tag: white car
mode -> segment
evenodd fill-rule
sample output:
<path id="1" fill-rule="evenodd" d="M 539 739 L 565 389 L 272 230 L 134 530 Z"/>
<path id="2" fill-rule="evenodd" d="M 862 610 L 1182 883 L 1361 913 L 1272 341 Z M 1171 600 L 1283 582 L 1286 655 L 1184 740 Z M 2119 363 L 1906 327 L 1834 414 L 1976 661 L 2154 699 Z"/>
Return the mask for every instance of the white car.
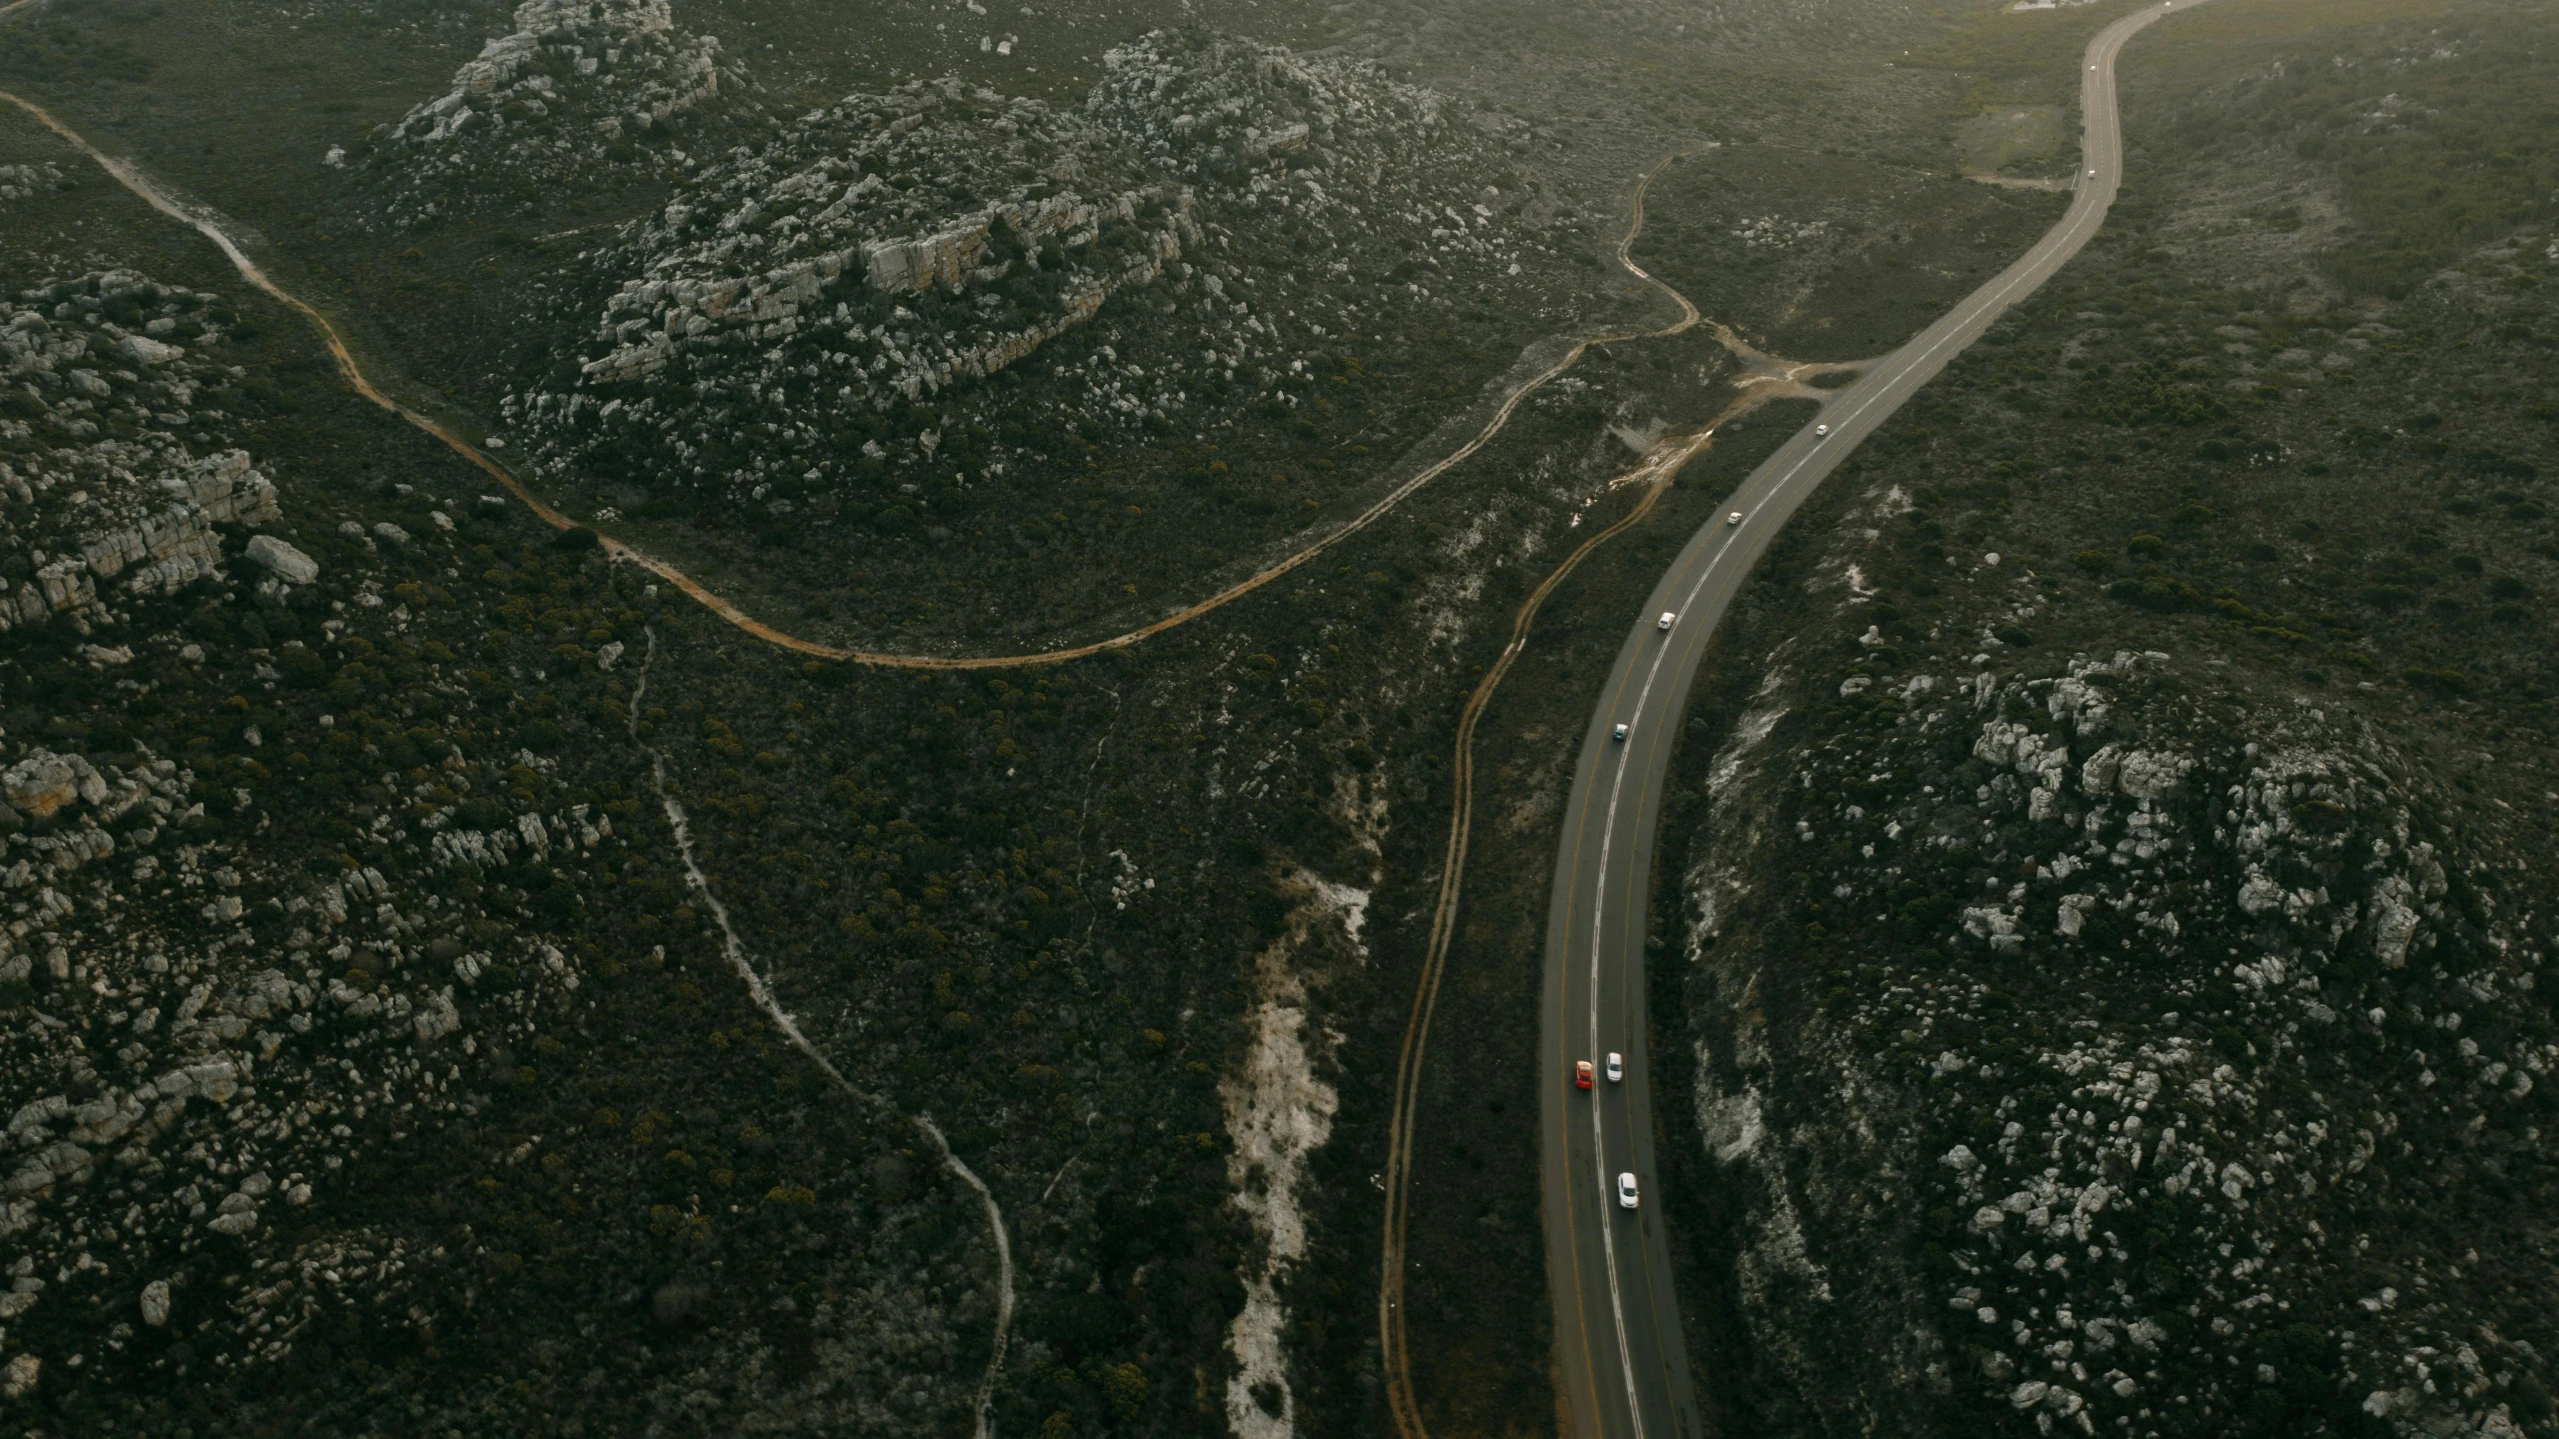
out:
<path id="1" fill-rule="evenodd" d="M 1830 426 L 1826 424 L 1820 424 L 1815 427 L 1815 433 L 1817 437 L 1826 437 L 1830 431 Z"/>
<path id="2" fill-rule="evenodd" d="M 1612 739 L 1617 742 L 1622 742 L 1627 739 L 1630 731 L 1628 725 L 1624 723 L 1619 723 L 1613 726 Z"/>
<path id="3" fill-rule="evenodd" d="M 2090 169 L 2088 172 L 2088 177 L 2092 178 L 2096 177 L 2097 173 L 2096 169 Z"/>
<path id="4" fill-rule="evenodd" d="M 1664 611 L 1659 616 L 1657 622 L 1657 629 L 1663 631 L 1671 630 L 1676 619 L 1676 612 Z"/>
<path id="5" fill-rule="evenodd" d="M 1613 1051 L 1606 1055 L 1605 1071 L 1607 1078 L 1612 1082 L 1623 1082 L 1623 1062 L 1621 1054 Z"/>
<path id="6" fill-rule="evenodd" d="M 1726 522 L 1729 527 L 1737 527 L 1742 523 L 1744 516 L 1742 511 L 1733 511 L 1728 514 Z"/>
<path id="7" fill-rule="evenodd" d="M 1621 1207 L 1629 1210 L 1636 1209 L 1639 1203 L 1638 1185 L 1635 1175 L 1630 1172 L 1622 1172 L 1617 1177 L 1617 1201 Z"/>

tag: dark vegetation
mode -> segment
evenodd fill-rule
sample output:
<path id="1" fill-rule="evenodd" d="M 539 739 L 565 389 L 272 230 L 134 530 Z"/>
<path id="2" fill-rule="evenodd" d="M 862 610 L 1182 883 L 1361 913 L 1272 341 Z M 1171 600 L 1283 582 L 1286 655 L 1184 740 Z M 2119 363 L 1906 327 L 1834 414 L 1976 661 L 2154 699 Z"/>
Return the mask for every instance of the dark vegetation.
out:
<path id="1" fill-rule="evenodd" d="M 1650 190 L 1648 231 L 1635 257 L 1758 348 L 1788 360 L 1843 360 L 1875 357 L 1897 346 L 2013 260 L 2060 217 L 2067 199 L 2056 193 L 2009 189 L 1783 143 L 1726 146 L 1676 163 Z"/>
<path id="2" fill-rule="evenodd" d="M 1714 522 L 1733 486 L 1808 418 L 1810 406 L 1791 401 L 1722 428 L 1716 447 L 1692 462 L 1649 518 L 1597 552 L 1541 607 L 1533 644 L 1510 674 L 1476 733 L 1477 806 L 1462 916 L 1439 999 L 1431 1043 L 1445 1058 L 1431 1067 L 1419 1102 L 1427 1121 L 1416 1138 L 1407 1302 L 1424 1416 L 1434 1433 L 1498 1434 L 1555 1404 L 1547 1377 L 1553 1340 L 1550 1301 L 1540 1261 L 1538 1087 L 1559 1079 L 1531 1061 L 1538 1047 L 1541 949 L 1523 936 L 1543 936 L 1560 814 L 1591 707 L 1624 638 L 1626 595 L 1646 590 L 1697 526 Z M 1584 531 L 1610 524 L 1636 498 L 1633 492 L 1590 509 Z M 1685 357 L 1664 344 L 1645 352 L 1671 370 Z M 1511 584 L 1522 592 L 1544 577 L 1532 566 Z M 1655 391 L 1643 399 L 1676 406 L 1689 397 Z M 1502 596 L 1502 613 L 1520 596 Z"/>
<path id="3" fill-rule="evenodd" d="M 129 774 L 165 756 L 187 776 L 169 827 L 57 879 L 84 914 L 10 995 L 12 1103 L 132 1092 L 175 1022 L 128 1060 L 132 1014 L 176 1014 L 200 974 L 258 1093 L 187 1100 L 176 1133 L 58 1185 L 16 1242 L 49 1276 L 87 1247 L 113 1263 L 55 1281 L 8 1337 L 47 1362 L 29 1410 L 65 1432 L 963 1430 L 991 1339 L 991 1251 L 973 1199 L 911 1120 L 927 1110 L 1002 1204 L 1023 1267 L 995 1424 L 1008 1434 L 1176 1433 L 1224 1429 L 1235 1316 L 1255 1244 L 1233 1084 L 1271 994 L 1265 956 L 1293 966 L 1331 1137 L 1305 1164 L 1312 1254 L 1278 1273 L 1287 1384 L 1241 1396 L 1329 1434 L 1377 1424 L 1372 1172 L 1419 924 L 1443 830 L 1447 733 L 1497 620 L 1585 524 L 1633 452 L 1613 429 L 1688 424 L 1719 406 L 1721 361 L 1690 343 L 1612 345 L 1522 413 L 1516 427 L 1402 514 L 1258 597 L 1126 655 L 1054 669 L 943 677 L 810 665 L 482 504 L 476 476 L 345 395 L 299 327 L 88 171 L 10 214 L 2 292 L 120 262 L 221 294 L 239 374 L 207 400 L 284 492 L 278 532 L 323 565 L 318 585 L 263 597 L 226 533 L 229 570 L 81 636 L 67 624 L 11 633 L 0 720 L 13 759 L 40 744 Z M 1770 753 L 1835 747 L 1811 796 L 1766 813 L 1823 826 L 1928 774 L 1992 782 L 1933 733 L 1895 773 L 1884 681 L 1924 664 L 2050 678 L 2074 649 L 2174 651 L 2182 669 L 2120 686 L 2158 727 L 2200 733 L 2198 667 L 2225 657 L 2248 704 L 2201 711 L 2234 733 L 2294 699 L 2355 707 L 2416 756 L 2375 762 L 2455 873 L 2482 816 L 2539 856 L 2550 264 L 2477 224 L 2539 223 L 2535 40 L 2353 33 L 2301 47 L 2302 66 L 2229 85 L 2229 49 L 2185 50 L 2142 135 L 2218 106 L 2210 176 L 2269 175 L 2264 194 L 2189 199 L 2166 140 L 2097 251 L 1972 358 L 1842 488 L 1894 485 L 1872 595 L 1800 647 L 1817 716 L 1786 721 Z M 2059 207 L 1937 175 L 1951 160 L 1940 122 L 2002 102 L 2065 104 L 2083 33 L 2112 11 L 1976 20 L 1829 6 L 1720 24 L 1642 4 L 1500 17 L 1479 10 L 1203 17 L 1310 48 L 1334 41 L 1440 76 L 1503 157 L 1486 179 L 1572 217 L 1546 313 L 1472 296 L 1332 328 L 1277 384 L 1220 400 L 1233 434 L 1075 414 L 1023 420 L 1026 389 L 1075 395 L 1040 367 L 841 437 L 948 442 L 917 462 L 916 486 L 841 505 L 851 564 L 800 526 L 696 510 L 646 514 L 637 531 L 786 629 L 994 644 L 1072 604 L 1161 599 L 1289 530 L 1330 516 L 1532 343 L 1653 304 L 1605 267 L 1621 187 L 1668 149 L 1728 143 L 1671 175 L 1756 166 L 1742 190 L 1674 194 L 1644 255 L 1785 353 L 1871 353 L 1926 318 L 1888 307 L 1920 271 L 2004 264 Z M 565 355 L 528 331 L 597 229 L 662 209 L 665 151 L 774 143 L 787 117 L 914 71 L 1069 104 L 1107 48 L 1178 15 L 984 21 L 1035 30 L 1010 57 L 936 28 L 958 12 L 883 7 L 874 24 L 748 2 L 678 8 L 750 73 L 718 115 L 680 120 L 578 182 L 394 237 L 364 231 L 354 180 L 320 162 L 440 92 L 507 8 L 48 7 L 0 31 L 0 67 L 105 140 L 252 223 L 287 284 L 350 320 L 369 362 L 444 411 L 486 422 Z M 2183 1036 L 2237 1073 L 2264 1061 L 2296 1013 L 2229 984 L 2198 936 L 2172 967 L 2129 918 L 1992 959 L 1945 896 L 1980 885 L 1976 854 L 1909 871 L 1876 898 L 1855 850 L 1799 854 L 1717 959 L 1766 937 L 1784 1064 L 1872 1063 L 1893 1161 L 1918 1179 L 1872 1214 L 1808 1188 L 1798 1200 L 1815 1254 L 1880 1252 L 1865 1313 L 1941 1322 L 1968 1218 L 1933 1184 L 1981 1110 L 2088 1103 L 2040 1067 L 2079 1022 L 2154 1018 L 2178 984 Z M 1533 1111 L 1503 1059 L 1534 1037 L 1531 948 L 1550 852 L 1537 778 L 1568 750 L 1603 667 L 1613 605 L 1749 456 L 1734 443 L 1560 598 L 1513 703 L 1488 736 L 1501 854 L 1458 959 L 1419 1214 L 1427 1403 L 1467 1433 L 1549 1413 L 1543 1291 L 1518 1237 L 1533 1230 Z M 2547 1369 L 2477 1335 L 2477 1319 L 2550 1349 L 2516 1206 L 2548 1202 L 2521 1113 L 2489 1094 L 2451 1121 L 2408 1113 L 2352 1211 L 2319 1210 L 2340 1253 L 2355 1223 L 2402 1269 L 2417 1357 L 2530 1424 Z M 1698 1329 L 1771 1432 L 1854 1427 L 1859 1403 L 1948 1428 L 2025 1422 L 1991 1400 L 1979 1319 L 1933 1376 L 1869 1336 L 1787 1323 L 1737 1280 Z M 2301 1332 L 2310 1299 L 2218 1347 L 2185 1331 L 2138 1382 L 2214 1405 L 2194 1432 L 2345 1426 L 2368 1375 Z M 750 1007 L 688 885 L 642 747 L 658 751 L 747 955 L 858 1093 L 837 1092 Z M 2511 1049 L 2525 1022 L 2438 988 L 2504 978 L 2472 918 L 2423 964 L 2338 979 Z M 2222 1286 L 2213 1234 L 2116 1235 L 2162 1316 Z M 1289 224 L 1234 226 L 1222 252 L 1268 294 L 1331 286 L 1322 236 Z M 1748 1252 L 1755 1193 L 1699 1159 L 1670 1193 L 1737 1206 L 1682 1213 L 1712 1273 Z M 1921 1078 L 1936 1056 L 1892 1002 L 1923 969 L 1942 1021 L 2020 1088 Z M 1147 288 L 1041 352 L 1040 366 L 1182 331 Z M 450 860 L 433 836 L 502 835 L 529 816 L 613 830 L 541 859 Z M 1726 223 L 1803 211 L 1820 244 L 1748 273 Z M 1775 645 L 1829 573 L 1792 551 L 1744 635 Z M 1369 891 L 1365 963 L 1307 907 L 1308 877 Z M 250 1238 L 205 1230 L 208 1209 L 258 1172 L 309 1202 L 264 1198 Z M 2370 841 L 2385 810 L 2304 794 L 2299 823 Z M 2336 1051 L 2395 1066 L 2421 1044 L 2444 1076 L 2459 1045 L 2390 1018 L 2391 1045 Z M 430 1038 L 379 1006 L 451 991 L 457 1029 Z M 313 994 L 253 1020 L 238 986 L 269 968 Z M 609 465 L 564 482 L 572 500 L 638 512 Z M 1800 1134 L 1843 1112 L 1810 1089 L 1767 1096 Z M 155 1275 L 177 1290 L 171 1327 L 137 1326 L 136 1288 Z M 383 877 L 334 930 L 295 905 Z M 1827 1387 L 1806 1401 L 1783 1347 L 1810 1334 Z M 2009 870 L 2052 835 L 1999 809 Z M 1705 740 L 1737 717 L 1749 690 L 1706 688 Z M 2475 1243 L 2514 1295 L 2470 1302 Z M 1013 460 L 994 494 L 941 483 Z M 1820 194 L 1787 193 L 1780 170 L 1817 166 Z"/>
<path id="4" fill-rule="evenodd" d="M 963 1421 L 991 1340 L 991 1253 L 971 1194 L 936 1166 L 909 1119 L 927 1110 L 1003 1204 L 1023 1278 L 996 1417 L 1009 1432 L 1188 1432 L 1220 1422 L 1224 1341 L 1248 1256 L 1222 1083 L 1238 1071 L 1261 951 L 1295 924 L 1294 872 L 1371 886 L 1424 868 L 1446 725 L 1433 629 L 1469 629 L 1434 580 L 1452 556 L 1506 578 L 1507 556 L 1537 553 L 1632 454 L 1608 429 L 1720 403 L 1705 342 L 1609 355 L 1532 407 L 1511 447 L 1297 584 L 1130 655 L 1070 668 L 925 678 L 809 663 L 750 642 L 598 553 L 588 532 L 547 533 L 432 444 L 343 391 L 301 325 L 244 290 L 194 238 L 86 177 L 17 213 L 30 244 L 6 292 L 52 280 L 67 248 L 108 249 L 212 294 L 223 337 L 169 331 L 239 370 L 200 395 L 201 446 L 240 443 L 277 479 L 284 518 L 265 527 L 320 563 L 318 581 L 277 595 L 224 532 L 225 571 L 167 595 L 11 633 L 0 691 L 12 759 L 45 745 L 120 775 L 173 764 L 172 822 L 118 833 L 115 867 L 153 856 L 157 883 L 102 865 L 78 873 L 79 914 L 30 932 L 34 966 L 10 999 L 13 1102 L 121 1103 L 169 1065 L 255 1055 L 255 1089 L 193 1099 L 126 1164 L 34 1190 L 15 1242 L 56 1269 L 84 1246 L 112 1260 L 52 1286 L 12 1328 L 13 1350 L 45 1361 L 29 1410 L 77 1432 L 252 1432 L 261 1427 L 682 1427 L 706 1407 L 775 1425 L 885 1430 Z M 1401 1009 L 1393 969 L 1316 959 L 1318 1073 L 1347 1099 L 1302 1200 L 1320 1234 L 1357 1235 L 1378 1136 L 1376 1065 Z M 1374 1252 L 1342 1239 L 1279 1277 L 1290 1303 L 1291 1401 L 1307 1425 L 1355 1425 L 1375 1399 L 1361 1320 Z M 859 1093 L 840 1094 L 745 1002 L 658 807 L 647 747 L 663 752 L 707 878 L 758 968 Z M 174 1292 L 169 1328 L 137 1322 L 136 1290 L 157 1278 Z M 478 852 L 537 817 L 554 845 Z M 217 1200 L 257 1217 L 245 1234 L 205 1230 Z M 1393 870 L 1372 847 L 1379 817 L 1402 817 Z M 51 430 L 25 433 L 22 469 L 69 442 Z M 1406 936 L 1381 908 L 1366 933 L 1381 955 Z M 95 1226 L 139 1207 L 143 1217 L 109 1249 Z M 77 817 L 26 831 L 49 844 L 92 829 Z M 134 658 L 105 668 L 83 646 L 113 642 Z M 270 971 L 296 999 L 256 1000 Z M 173 1027 L 201 984 L 197 1026 Z"/>
<path id="5" fill-rule="evenodd" d="M 1657 1012 L 1685 1013 L 1700 1046 L 1665 1045 L 1688 1161 L 1664 1180 L 1704 1282 L 1703 1360 L 1748 1428 L 1772 1433 L 2010 1431 L 2091 1422 L 2140 1434 L 2383 1434 L 2492 1419 L 2533 1435 L 2550 1423 L 2552 1272 L 2538 1214 L 2552 1202 L 2547 930 L 2529 878 L 2552 862 L 2550 588 L 2559 575 L 2545 489 L 2559 449 L 2550 229 L 2540 97 L 2551 88 L 2547 10 L 2459 9 L 2412 19 L 2372 9 L 2206 12 L 2147 34 L 2128 61 L 2134 165 L 2125 200 L 2091 249 L 1884 430 L 1776 554 L 1703 685 L 1664 871 L 1697 877 L 1656 922 L 1697 963 L 1658 970 Z M 1719 756 L 1744 759 L 1731 790 L 1704 786 Z"/>

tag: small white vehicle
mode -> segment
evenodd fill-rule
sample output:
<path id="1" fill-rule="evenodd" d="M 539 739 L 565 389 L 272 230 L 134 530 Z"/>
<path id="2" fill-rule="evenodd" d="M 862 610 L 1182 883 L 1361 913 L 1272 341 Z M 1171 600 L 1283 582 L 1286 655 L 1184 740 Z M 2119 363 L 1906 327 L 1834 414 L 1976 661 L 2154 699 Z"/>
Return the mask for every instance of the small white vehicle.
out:
<path id="1" fill-rule="evenodd" d="M 1733 511 L 1728 514 L 1726 522 L 1729 527 L 1737 527 L 1742 523 L 1744 516 L 1742 511 Z"/>
<path id="2" fill-rule="evenodd" d="M 2097 173 L 2096 169 L 2091 169 L 2087 172 L 2089 177 L 2092 178 L 2096 177 Z"/>
<path id="3" fill-rule="evenodd" d="M 1664 611 L 1659 616 L 1657 622 L 1657 629 L 1663 631 L 1671 630 L 1676 619 L 1676 612 Z"/>
<path id="4" fill-rule="evenodd" d="M 1623 1062 L 1621 1054 L 1613 1051 L 1606 1055 L 1605 1073 L 1611 1082 L 1623 1082 Z"/>
<path id="5" fill-rule="evenodd" d="M 1817 437 L 1826 437 L 1830 431 L 1830 426 L 1826 424 L 1820 424 L 1815 427 L 1815 433 Z"/>
<path id="6" fill-rule="evenodd" d="M 1613 726 L 1612 735 L 1612 741 L 1623 742 L 1629 737 L 1629 726 L 1624 723 L 1619 723 Z"/>
<path id="7" fill-rule="evenodd" d="M 1639 1195 L 1636 1177 L 1630 1172 L 1623 1172 L 1617 1176 L 1617 1201 L 1622 1208 L 1632 1210 L 1637 1208 L 1639 1203 Z"/>

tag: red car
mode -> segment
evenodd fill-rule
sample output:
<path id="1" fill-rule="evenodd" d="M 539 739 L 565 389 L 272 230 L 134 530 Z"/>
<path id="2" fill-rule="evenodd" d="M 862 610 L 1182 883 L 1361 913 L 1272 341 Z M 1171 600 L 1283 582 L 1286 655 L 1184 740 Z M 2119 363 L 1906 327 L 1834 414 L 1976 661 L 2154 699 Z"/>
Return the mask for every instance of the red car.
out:
<path id="1" fill-rule="evenodd" d="M 1579 1089 L 1587 1091 L 1593 1088 L 1593 1064 L 1587 1060 L 1579 1060 L 1574 1063 L 1573 1078 L 1575 1086 Z"/>

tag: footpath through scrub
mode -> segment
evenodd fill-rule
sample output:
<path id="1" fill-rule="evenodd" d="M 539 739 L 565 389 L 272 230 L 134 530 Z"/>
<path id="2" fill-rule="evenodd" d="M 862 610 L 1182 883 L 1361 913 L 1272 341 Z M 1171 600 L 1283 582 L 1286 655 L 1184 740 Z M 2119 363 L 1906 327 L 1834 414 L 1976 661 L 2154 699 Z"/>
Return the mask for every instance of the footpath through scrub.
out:
<path id="1" fill-rule="evenodd" d="M 817 643 L 765 625 L 672 564 L 591 527 L 583 527 L 543 502 L 511 470 L 437 420 L 395 400 L 363 372 L 339 331 L 319 309 L 284 289 L 262 270 L 208 211 L 182 202 L 132 162 L 103 152 L 44 107 L 1 90 L 0 94 L 101 167 L 112 179 L 165 215 L 190 226 L 213 242 L 248 283 L 305 318 L 321 337 L 341 375 L 356 393 L 449 447 L 496 482 L 554 531 L 590 528 L 613 561 L 631 562 L 677 588 L 732 626 L 781 649 L 827 660 L 896 669 L 969 671 L 1057 664 L 1128 647 L 1236 601 L 1297 569 L 1391 513 L 1400 502 L 1478 452 L 1505 428 L 1517 409 L 1540 389 L 1573 368 L 1594 345 L 1674 335 L 1702 323 L 1689 301 L 1635 265 L 1627 251 L 1642 228 L 1642 193 L 1676 154 L 1650 170 L 1637 182 L 1633 219 L 1615 257 L 1630 272 L 1668 294 L 1681 306 L 1682 319 L 1664 329 L 1602 333 L 1575 341 L 1559 360 L 1514 387 L 1472 438 L 1394 487 L 1364 512 L 1282 559 L 1208 597 L 1132 630 L 1102 640 L 1030 653 L 991 656 L 893 654 Z M 1790 381 L 1815 372 L 1855 365 L 1795 366 L 1782 372 L 1721 325 L 1712 328 L 1725 345 L 1760 377 Z M 0 7 L 1 20 L 18 6 Z"/>

